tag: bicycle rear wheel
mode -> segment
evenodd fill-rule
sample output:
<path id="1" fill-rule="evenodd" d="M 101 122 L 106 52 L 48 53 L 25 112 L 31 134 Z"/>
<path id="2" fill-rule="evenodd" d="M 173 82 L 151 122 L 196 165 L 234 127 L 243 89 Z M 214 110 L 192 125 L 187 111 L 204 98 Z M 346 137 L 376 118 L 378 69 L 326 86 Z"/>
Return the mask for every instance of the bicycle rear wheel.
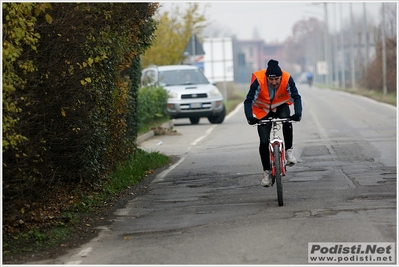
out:
<path id="1" fill-rule="evenodd" d="M 282 179 L 282 173 L 281 169 L 282 167 L 281 162 L 282 164 L 281 157 L 281 153 L 279 150 L 279 146 L 280 145 L 276 144 L 274 146 L 274 152 L 275 175 L 275 179 L 277 186 L 277 192 L 278 202 L 279 206 L 283 206 L 283 198 Z"/>

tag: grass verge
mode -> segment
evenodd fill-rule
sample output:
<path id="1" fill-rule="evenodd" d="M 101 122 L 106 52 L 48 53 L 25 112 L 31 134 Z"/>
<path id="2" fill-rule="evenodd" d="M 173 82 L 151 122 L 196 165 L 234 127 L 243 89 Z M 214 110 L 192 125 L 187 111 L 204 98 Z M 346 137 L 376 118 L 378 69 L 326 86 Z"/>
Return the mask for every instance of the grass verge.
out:
<path id="1" fill-rule="evenodd" d="M 162 167 L 169 163 L 170 161 L 169 157 L 165 155 L 158 152 L 147 152 L 139 148 L 136 153 L 130 157 L 130 159 L 123 164 L 120 165 L 110 176 L 109 182 L 102 187 L 108 195 L 113 195 L 125 189 L 129 186 L 135 185 L 139 183 L 142 178 L 154 172 L 155 169 Z"/>
<path id="2" fill-rule="evenodd" d="M 364 96 L 375 100 L 381 102 L 395 106 L 397 105 L 397 99 L 396 94 L 388 93 L 384 95 L 383 93 L 378 91 L 365 89 L 354 89 L 350 88 L 350 89 L 344 91 L 351 93 Z"/>
<path id="3" fill-rule="evenodd" d="M 322 86 L 324 85 L 316 85 L 321 88 L 326 88 L 339 91 L 346 92 L 353 94 L 364 96 L 377 101 L 395 106 L 397 106 L 397 97 L 396 93 L 391 93 L 383 94 L 383 92 L 379 90 L 373 90 L 362 88 L 346 88 L 345 90 L 341 88 Z"/>
<path id="4" fill-rule="evenodd" d="M 242 87 L 243 86 L 238 84 L 228 83 L 227 86 L 227 96 L 225 100 L 226 112 L 226 114 L 228 114 L 235 109 L 238 105 L 244 101 L 246 96 L 247 92 L 243 91 Z"/>

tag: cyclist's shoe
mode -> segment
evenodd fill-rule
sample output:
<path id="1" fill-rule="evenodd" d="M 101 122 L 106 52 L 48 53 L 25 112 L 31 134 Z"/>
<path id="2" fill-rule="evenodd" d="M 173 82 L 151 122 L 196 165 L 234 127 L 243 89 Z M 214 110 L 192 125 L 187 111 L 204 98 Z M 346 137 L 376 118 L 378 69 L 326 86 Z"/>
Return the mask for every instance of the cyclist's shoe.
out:
<path id="1" fill-rule="evenodd" d="M 286 161 L 287 165 L 292 165 L 297 163 L 297 161 L 293 154 L 293 149 L 291 148 L 292 149 L 288 149 L 286 152 Z"/>
<path id="2" fill-rule="evenodd" d="M 270 171 L 266 170 L 265 169 L 262 180 L 261 181 L 261 185 L 265 187 L 269 187 L 272 186 L 272 180 L 270 176 Z"/>

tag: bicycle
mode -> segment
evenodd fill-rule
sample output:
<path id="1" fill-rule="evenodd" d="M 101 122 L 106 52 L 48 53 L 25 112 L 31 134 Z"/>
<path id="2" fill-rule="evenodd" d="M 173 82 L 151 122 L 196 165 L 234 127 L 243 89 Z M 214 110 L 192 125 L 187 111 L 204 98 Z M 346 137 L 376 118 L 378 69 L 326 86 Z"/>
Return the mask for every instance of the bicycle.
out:
<path id="1" fill-rule="evenodd" d="M 276 182 L 277 186 L 277 194 L 278 202 L 279 206 L 283 206 L 283 199 L 282 176 L 286 176 L 286 164 L 284 144 L 283 140 L 278 136 L 278 132 L 281 128 L 283 123 L 294 122 L 289 118 L 269 118 L 258 121 L 257 125 L 261 125 L 269 123 L 272 123 L 272 127 L 271 130 L 272 134 L 269 143 L 270 163 L 271 169 L 272 187 Z"/>
<path id="2" fill-rule="evenodd" d="M 310 89 L 312 87 L 313 79 L 309 78 L 308 78 L 307 82 L 309 86 Z"/>

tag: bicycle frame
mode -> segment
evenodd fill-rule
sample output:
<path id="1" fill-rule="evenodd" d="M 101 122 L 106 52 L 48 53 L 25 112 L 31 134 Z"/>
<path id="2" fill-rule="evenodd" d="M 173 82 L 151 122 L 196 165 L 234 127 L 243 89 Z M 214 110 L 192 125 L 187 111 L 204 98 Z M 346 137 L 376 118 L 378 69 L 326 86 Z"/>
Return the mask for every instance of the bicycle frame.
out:
<path id="1" fill-rule="evenodd" d="M 281 124 L 284 122 L 290 122 L 291 120 L 287 118 L 274 118 L 272 119 L 267 119 L 259 121 L 259 125 L 268 123 L 272 123 L 271 133 L 271 137 L 269 141 L 269 151 L 270 155 L 271 171 L 271 175 L 273 178 L 273 184 L 274 182 L 274 178 L 276 174 L 276 167 L 274 153 L 274 147 L 277 145 L 278 148 L 281 156 L 280 161 L 281 171 L 281 175 L 284 176 L 286 175 L 286 165 L 285 154 L 284 143 L 282 139 L 278 134 L 278 132 L 281 128 Z"/>

